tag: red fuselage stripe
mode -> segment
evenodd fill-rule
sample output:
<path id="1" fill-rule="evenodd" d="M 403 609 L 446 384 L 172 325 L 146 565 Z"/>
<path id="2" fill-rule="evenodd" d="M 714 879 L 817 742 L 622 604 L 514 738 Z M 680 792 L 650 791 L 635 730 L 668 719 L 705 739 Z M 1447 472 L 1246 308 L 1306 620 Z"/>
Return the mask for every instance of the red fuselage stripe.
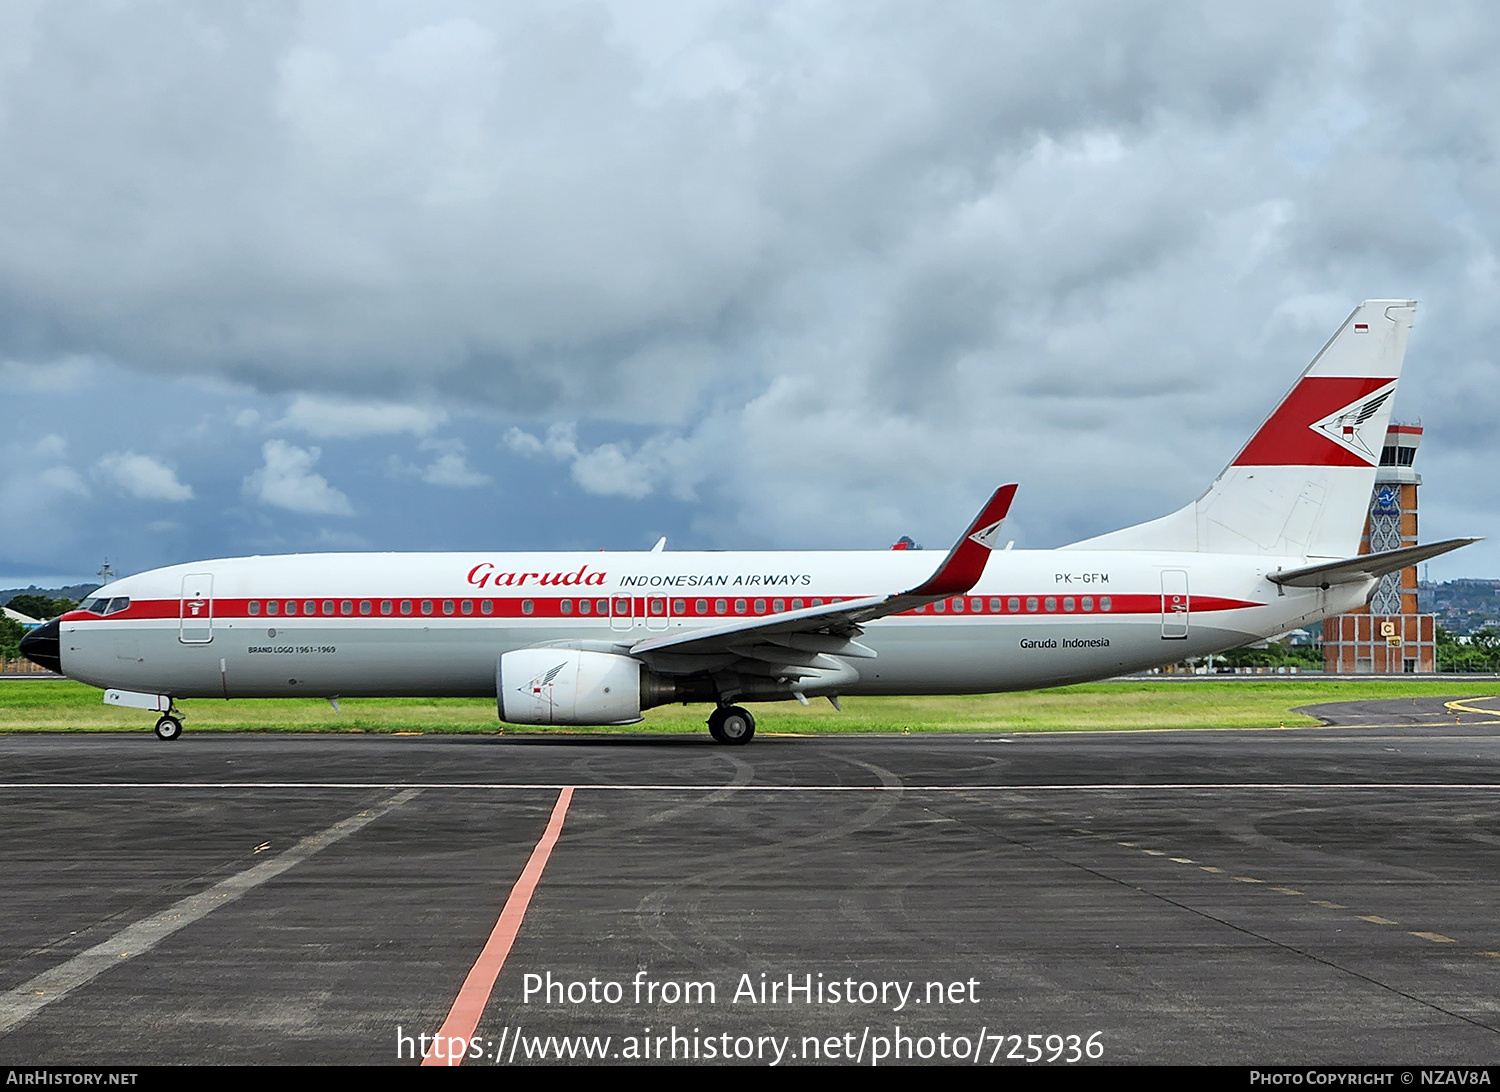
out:
<path id="1" fill-rule="evenodd" d="M 127 609 L 106 616 L 77 610 L 61 616 L 66 622 L 121 621 L 206 618 L 249 619 L 268 624 L 312 618 L 345 620 L 508 619 L 680 618 L 762 617 L 790 609 L 859 598 L 854 596 L 788 597 L 720 596 L 710 597 L 612 596 L 582 597 L 466 597 L 309 597 L 265 599 L 217 598 L 210 600 L 133 600 Z M 1160 614 L 1164 607 L 1162 594 L 1070 595 L 1040 594 L 954 597 L 901 615 L 960 619 L 966 616 L 1039 616 Z M 1264 606 L 1260 602 L 1195 594 L 1185 606 L 1195 613 L 1234 610 Z M 276 603 L 277 613 L 268 613 L 269 603 Z"/>

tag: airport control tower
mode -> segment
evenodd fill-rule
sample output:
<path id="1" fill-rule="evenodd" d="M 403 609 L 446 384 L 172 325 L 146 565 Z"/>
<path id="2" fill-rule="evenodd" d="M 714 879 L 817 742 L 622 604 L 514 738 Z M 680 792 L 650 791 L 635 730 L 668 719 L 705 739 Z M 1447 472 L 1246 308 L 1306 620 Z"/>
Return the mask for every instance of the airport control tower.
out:
<path id="1" fill-rule="evenodd" d="M 1414 566 L 1383 577 L 1368 607 L 1323 621 L 1325 673 L 1334 674 L 1423 674 L 1436 672 L 1435 616 L 1417 613 L 1417 572 Z M 1418 533 L 1417 492 L 1422 479 L 1412 468 L 1423 430 L 1419 425 L 1392 424 L 1388 430 L 1380 460 L 1360 554 L 1416 546 Z"/>

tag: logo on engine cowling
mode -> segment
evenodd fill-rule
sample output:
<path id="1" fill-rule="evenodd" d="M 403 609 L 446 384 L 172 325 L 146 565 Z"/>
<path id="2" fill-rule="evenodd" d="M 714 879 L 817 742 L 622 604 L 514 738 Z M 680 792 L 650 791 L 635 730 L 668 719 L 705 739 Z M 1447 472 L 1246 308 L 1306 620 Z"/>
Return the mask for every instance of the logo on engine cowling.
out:
<path id="1" fill-rule="evenodd" d="M 566 660 L 547 671 L 539 673 L 523 686 L 517 688 L 518 692 L 539 700 L 551 700 L 551 689 L 555 679 L 566 665 Z"/>

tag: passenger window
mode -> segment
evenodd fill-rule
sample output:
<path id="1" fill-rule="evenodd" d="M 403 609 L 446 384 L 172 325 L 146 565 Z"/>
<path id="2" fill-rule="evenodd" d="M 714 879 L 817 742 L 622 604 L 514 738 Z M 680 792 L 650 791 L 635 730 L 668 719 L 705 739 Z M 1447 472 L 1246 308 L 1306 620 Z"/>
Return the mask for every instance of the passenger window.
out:
<path id="1" fill-rule="evenodd" d="M 803 602 L 800 598 L 792 599 L 792 610 L 799 610 L 803 609 Z"/>
<path id="2" fill-rule="evenodd" d="M 699 599 L 695 601 L 695 613 L 699 615 L 704 615 L 708 613 L 708 604 L 706 599 Z"/>
<path id="3" fill-rule="evenodd" d="M 592 604 L 590 600 L 580 600 L 578 605 L 579 613 L 583 615 L 588 615 L 591 611 Z"/>
<path id="4" fill-rule="evenodd" d="M 311 616 L 316 614 L 317 610 L 317 606 L 315 601 L 305 601 L 303 605 L 303 611 L 304 615 Z"/>
<path id="5" fill-rule="evenodd" d="M 1039 604 L 1037 597 L 1027 597 L 1026 602 L 1026 610 L 1029 612 L 1037 612 Z"/>
<path id="6" fill-rule="evenodd" d="M 431 615 L 433 612 L 433 605 L 431 600 L 422 600 L 420 603 L 420 611 L 422 615 Z"/>
<path id="7" fill-rule="evenodd" d="M 1057 608 L 1057 601 L 1055 597 L 1046 597 L 1045 602 L 1045 608 L 1046 612 L 1055 612 Z"/>
<path id="8" fill-rule="evenodd" d="M 480 610 L 483 615 L 491 615 L 493 612 L 493 601 L 489 599 L 480 600 Z"/>
<path id="9" fill-rule="evenodd" d="M 442 613 L 445 615 L 452 615 L 454 612 L 454 603 L 450 600 L 444 600 L 442 603 Z"/>
<path id="10" fill-rule="evenodd" d="M 976 598 L 970 602 L 970 608 L 972 612 L 982 612 L 984 608 L 984 604 L 982 599 Z"/>
<path id="11" fill-rule="evenodd" d="M 323 601 L 322 610 L 323 615 L 328 616 L 332 615 L 334 612 L 334 601 Z"/>
<path id="12" fill-rule="evenodd" d="M 955 613 L 962 613 L 964 610 L 964 600 L 958 596 L 952 599 L 952 608 Z"/>
<path id="13" fill-rule="evenodd" d="M 1018 597 L 1010 597 L 1007 601 L 1007 608 L 1009 612 L 1016 613 L 1020 611 L 1020 601 Z"/>
<path id="14" fill-rule="evenodd" d="M 818 607 L 824 604 L 822 598 L 813 598 L 810 605 L 813 607 Z"/>
<path id="15" fill-rule="evenodd" d="M 266 614 L 271 615 L 277 615 L 279 611 L 279 603 L 273 600 L 266 602 L 265 607 Z"/>
<path id="16" fill-rule="evenodd" d="M 399 608 L 401 614 L 409 616 L 412 612 L 412 602 L 408 600 L 401 600 Z"/>
<path id="17" fill-rule="evenodd" d="M 1081 599 L 1081 607 L 1084 612 L 1092 612 L 1094 605 L 1092 597 L 1086 596 Z"/>
<path id="18" fill-rule="evenodd" d="M 392 601 L 386 600 L 382 600 L 380 604 L 380 613 L 384 616 L 388 616 L 392 614 L 393 606 Z"/>
<path id="19" fill-rule="evenodd" d="M 1000 598 L 996 597 L 992 597 L 989 601 L 989 609 L 991 613 L 1001 613 L 1002 609 L 1002 603 Z"/>
<path id="20" fill-rule="evenodd" d="M 285 605 L 285 614 L 289 616 L 294 616 L 298 613 L 296 601 L 287 601 Z"/>
<path id="21" fill-rule="evenodd" d="M 369 616 L 372 612 L 372 602 L 368 600 L 361 600 L 359 606 L 359 613 L 363 616 Z"/>
<path id="22" fill-rule="evenodd" d="M 559 604 L 560 613 L 564 615 L 570 615 L 573 611 L 573 604 L 571 600 L 567 599 L 562 599 Z"/>
<path id="23" fill-rule="evenodd" d="M 758 615 L 760 614 L 764 614 L 766 610 L 766 601 L 763 599 L 756 599 L 754 602 L 754 613 Z"/>
<path id="24" fill-rule="evenodd" d="M 746 611 L 746 600 L 742 599 L 736 599 L 734 605 L 734 610 L 736 614 L 744 614 Z"/>
<path id="25" fill-rule="evenodd" d="M 601 599 L 596 601 L 595 602 L 595 612 L 599 615 L 607 615 L 608 611 L 608 600 Z"/>
<path id="26" fill-rule="evenodd" d="M 1065 612 L 1072 612 L 1075 608 L 1075 601 L 1073 597 L 1064 597 L 1063 602 L 1063 608 Z"/>
<path id="27" fill-rule="evenodd" d="M 472 615 L 472 601 L 466 599 L 461 601 L 460 608 L 462 614 L 467 615 Z"/>
<path id="28" fill-rule="evenodd" d="M 652 598 L 648 601 L 649 609 L 649 613 L 654 616 L 661 616 L 665 614 L 666 608 L 665 599 Z"/>
<path id="29" fill-rule="evenodd" d="M 772 605 L 773 613 L 782 613 L 785 609 L 785 601 L 781 599 L 774 600 Z"/>
<path id="30" fill-rule="evenodd" d="M 1100 611 L 1109 612 L 1112 610 L 1112 602 L 1111 597 L 1106 596 L 1099 599 Z"/>
<path id="31" fill-rule="evenodd" d="M 679 616 L 686 614 L 686 601 L 682 599 L 674 599 L 672 606 L 672 614 Z"/>
<path id="32" fill-rule="evenodd" d="M 945 613 L 947 604 L 945 600 L 938 600 L 932 604 L 933 613 Z"/>
<path id="33" fill-rule="evenodd" d="M 248 613 L 252 616 L 260 615 L 260 603 L 257 601 L 250 601 L 248 604 Z"/>
<path id="34" fill-rule="evenodd" d="M 728 605 L 726 600 L 722 599 L 716 599 L 714 607 L 716 614 L 721 615 L 727 613 Z"/>
<path id="35" fill-rule="evenodd" d="M 530 599 L 523 599 L 521 607 L 523 615 L 532 615 L 534 608 L 534 602 Z"/>

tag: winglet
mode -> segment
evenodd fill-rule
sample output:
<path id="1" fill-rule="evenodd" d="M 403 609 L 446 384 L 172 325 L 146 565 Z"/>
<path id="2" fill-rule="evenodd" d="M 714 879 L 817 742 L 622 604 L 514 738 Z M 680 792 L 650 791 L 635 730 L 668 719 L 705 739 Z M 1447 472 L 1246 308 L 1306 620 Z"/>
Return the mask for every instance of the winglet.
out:
<path id="1" fill-rule="evenodd" d="M 966 593 L 977 583 L 983 572 L 990 553 L 998 544 L 999 533 L 1019 485 L 1012 483 L 998 488 L 931 577 L 922 584 L 902 594 L 906 596 L 939 598 Z"/>

